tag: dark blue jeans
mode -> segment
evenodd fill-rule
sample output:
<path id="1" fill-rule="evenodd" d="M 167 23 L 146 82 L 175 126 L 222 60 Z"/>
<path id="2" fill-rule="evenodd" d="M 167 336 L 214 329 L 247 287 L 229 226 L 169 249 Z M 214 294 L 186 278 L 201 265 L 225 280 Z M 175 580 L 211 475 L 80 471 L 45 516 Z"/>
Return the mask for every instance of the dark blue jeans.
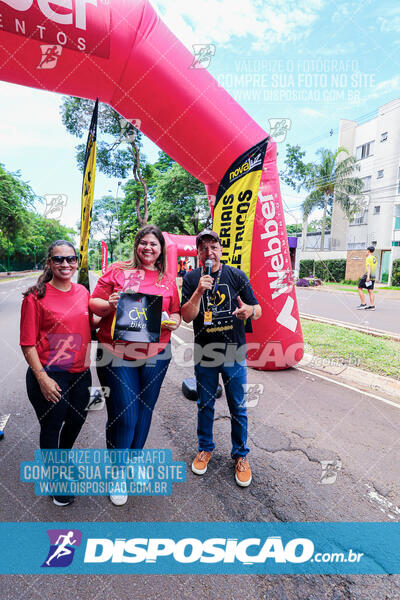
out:
<path id="1" fill-rule="evenodd" d="M 245 387 L 247 377 L 246 360 L 229 366 L 224 365 L 213 367 L 202 366 L 199 364 L 195 366 L 195 374 L 197 383 L 198 399 L 198 423 L 197 430 L 199 446 L 198 450 L 211 451 L 216 447 L 213 438 L 214 405 L 217 391 L 219 374 L 221 372 L 231 418 L 232 458 L 246 456 L 249 451 L 247 444 L 247 417 Z"/>
<path id="2" fill-rule="evenodd" d="M 109 354 L 110 361 L 108 365 L 96 368 L 101 372 L 101 377 L 110 389 L 109 395 L 106 401 L 108 416 L 106 427 L 106 441 L 108 449 L 142 449 L 146 441 L 151 423 L 153 410 L 158 399 L 161 387 L 171 359 L 171 350 L 169 343 L 166 348 L 156 356 L 146 360 L 136 361 L 123 361 Z"/>

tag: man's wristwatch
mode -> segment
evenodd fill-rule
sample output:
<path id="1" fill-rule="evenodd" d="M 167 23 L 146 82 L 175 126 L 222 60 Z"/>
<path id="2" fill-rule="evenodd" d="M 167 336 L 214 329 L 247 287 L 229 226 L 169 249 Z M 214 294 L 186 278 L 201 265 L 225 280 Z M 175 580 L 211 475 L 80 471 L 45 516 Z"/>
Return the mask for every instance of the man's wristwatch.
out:
<path id="1" fill-rule="evenodd" d="M 255 318 L 256 314 L 256 308 L 253 304 L 252 309 L 252 313 L 250 317 L 251 318 L 253 318 L 251 319 Z"/>

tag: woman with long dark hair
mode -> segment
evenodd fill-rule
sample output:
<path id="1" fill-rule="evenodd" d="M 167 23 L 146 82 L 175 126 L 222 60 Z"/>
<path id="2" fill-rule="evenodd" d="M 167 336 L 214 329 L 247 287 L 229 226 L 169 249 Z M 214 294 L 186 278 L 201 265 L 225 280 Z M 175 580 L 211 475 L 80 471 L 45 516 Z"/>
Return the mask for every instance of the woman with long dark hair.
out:
<path id="1" fill-rule="evenodd" d="M 50 245 L 45 268 L 37 283 L 25 292 L 21 310 L 20 344 L 25 358 L 29 366 L 26 377 L 27 392 L 40 424 L 40 449 L 71 449 L 85 421 L 90 394 L 91 378 L 88 362 L 88 348 L 91 336 L 89 309 L 89 293 L 84 286 L 72 283 L 71 279 L 77 269 L 78 261 L 74 247 L 69 241 L 57 240 Z M 73 502 L 73 496 L 53 496 L 55 505 L 64 506 Z"/>
<path id="2" fill-rule="evenodd" d="M 132 260 L 113 264 L 99 280 L 90 300 L 91 311 L 102 317 L 98 334 L 99 345 L 103 353 L 100 377 L 111 390 L 107 402 L 108 419 L 106 427 L 106 437 L 107 447 L 111 449 L 142 449 L 147 438 L 153 413 L 170 360 L 170 333 L 180 325 L 180 311 L 179 298 L 175 279 L 166 274 L 166 255 L 165 240 L 159 228 L 148 224 L 135 235 Z M 169 314 L 168 322 L 162 325 L 159 343 L 138 344 L 113 341 L 111 331 L 120 292 L 126 290 L 153 295 L 161 295 L 163 299 L 162 310 Z M 111 494 L 110 499 L 116 505 L 123 505 L 127 500 L 127 494 Z"/>

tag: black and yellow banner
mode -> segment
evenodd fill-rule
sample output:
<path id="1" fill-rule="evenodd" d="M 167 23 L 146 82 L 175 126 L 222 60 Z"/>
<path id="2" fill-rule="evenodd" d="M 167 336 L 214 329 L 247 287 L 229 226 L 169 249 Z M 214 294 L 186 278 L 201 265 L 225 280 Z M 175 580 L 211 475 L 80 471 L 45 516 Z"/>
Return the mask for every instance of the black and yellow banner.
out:
<path id="1" fill-rule="evenodd" d="M 98 98 L 95 105 L 91 121 L 85 153 L 84 174 L 82 192 L 81 215 L 80 240 L 78 282 L 89 289 L 88 266 L 88 250 L 91 220 L 95 179 L 96 161 L 96 156 L 97 150 L 96 145 L 98 110 Z"/>
<path id="2" fill-rule="evenodd" d="M 213 216 L 213 230 L 218 233 L 223 249 L 221 262 L 241 269 L 250 278 L 250 271 L 253 227 L 255 217 L 258 193 L 266 149 L 269 138 L 266 138 L 239 157 L 230 167 L 224 176 L 218 189 Z"/>

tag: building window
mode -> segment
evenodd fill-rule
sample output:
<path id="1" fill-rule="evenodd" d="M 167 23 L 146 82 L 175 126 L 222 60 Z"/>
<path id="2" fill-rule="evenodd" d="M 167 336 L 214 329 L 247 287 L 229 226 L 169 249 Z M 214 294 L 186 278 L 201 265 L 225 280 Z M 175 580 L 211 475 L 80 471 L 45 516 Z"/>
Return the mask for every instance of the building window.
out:
<path id="1" fill-rule="evenodd" d="M 367 143 L 357 147 L 356 150 L 356 159 L 359 160 L 366 158 L 372 155 L 373 151 L 374 141 L 371 141 Z"/>
<path id="2" fill-rule="evenodd" d="M 396 204 L 398 205 L 395 205 L 395 220 L 394 229 L 396 230 L 400 230 L 400 204 Z"/>
<path id="3" fill-rule="evenodd" d="M 361 178 L 362 186 L 362 192 L 366 192 L 370 190 L 371 188 L 371 176 L 369 176 Z"/>
<path id="4" fill-rule="evenodd" d="M 368 211 L 364 210 L 365 211 L 359 211 L 361 212 L 355 214 L 351 222 L 351 225 L 366 225 L 367 223 L 367 219 Z"/>
<path id="5" fill-rule="evenodd" d="M 347 250 L 361 250 L 366 248 L 366 243 L 364 242 L 353 242 L 351 243 L 347 243 Z"/>
<path id="6" fill-rule="evenodd" d="M 381 133 L 380 142 L 383 142 L 387 140 L 388 138 L 388 132 L 383 132 L 385 133 Z"/>
<path id="7" fill-rule="evenodd" d="M 377 174 L 377 178 L 383 178 L 384 174 L 384 170 L 382 169 L 383 170 L 378 170 Z"/>
<path id="8" fill-rule="evenodd" d="M 380 205 L 376 206 L 374 206 L 374 213 L 372 214 L 380 214 Z"/>

